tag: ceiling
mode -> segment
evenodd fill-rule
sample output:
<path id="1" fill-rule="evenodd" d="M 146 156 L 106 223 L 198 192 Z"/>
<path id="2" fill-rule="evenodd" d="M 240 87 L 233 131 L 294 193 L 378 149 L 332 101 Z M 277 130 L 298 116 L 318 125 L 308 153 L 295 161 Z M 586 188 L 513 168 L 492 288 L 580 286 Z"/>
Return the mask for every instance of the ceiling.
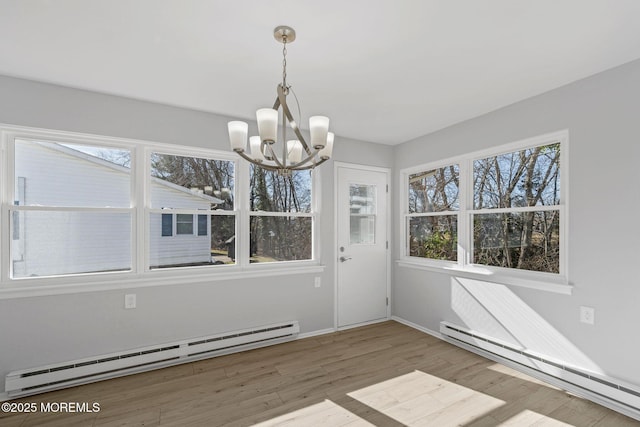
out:
<path id="1" fill-rule="evenodd" d="M 272 38 L 276 25 L 291 25 L 297 32 L 297 40 L 288 46 L 287 78 L 300 101 L 303 120 L 316 113 L 331 117 L 331 129 L 339 136 L 387 144 L 397 144 L 474 117 L 624 63 L 640 58 L 640 0 L 0 0 L 0 74 L 47 82 L 248 119 L 254 117 L 255 109 L 273 105 L 282 72 L 282 46 Z"/>

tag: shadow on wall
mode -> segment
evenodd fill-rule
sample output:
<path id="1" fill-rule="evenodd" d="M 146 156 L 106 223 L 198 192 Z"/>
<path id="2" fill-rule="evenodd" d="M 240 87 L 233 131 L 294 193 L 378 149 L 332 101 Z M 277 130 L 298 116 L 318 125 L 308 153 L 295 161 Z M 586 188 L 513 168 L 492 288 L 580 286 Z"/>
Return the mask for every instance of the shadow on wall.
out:
<path id="1" fill-rule="evenodd" d="M 516 295 L 505 285 L 464 278 L 451 277 L 451 304 L 454 311 L 469 329 L 518 346 L 550 357 L 598 374 L 603 374 L 603 370 L 583 353 L 570 341 Z"/>

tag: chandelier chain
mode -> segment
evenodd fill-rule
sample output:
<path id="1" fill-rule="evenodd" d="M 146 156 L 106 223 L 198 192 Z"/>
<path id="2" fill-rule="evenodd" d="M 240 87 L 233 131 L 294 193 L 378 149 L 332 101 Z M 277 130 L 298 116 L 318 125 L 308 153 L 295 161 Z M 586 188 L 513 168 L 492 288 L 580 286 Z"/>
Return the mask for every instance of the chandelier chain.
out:
<path id="1" fill-rule="evenodd" d="M 283 38 L 283 89 L 287 90 L 286 78 L 287 76 L 286 70 L 287 60 L 286 62 L 287 48 L 286 46 L 287 42 L 287 38 L 285 35 Z"/>

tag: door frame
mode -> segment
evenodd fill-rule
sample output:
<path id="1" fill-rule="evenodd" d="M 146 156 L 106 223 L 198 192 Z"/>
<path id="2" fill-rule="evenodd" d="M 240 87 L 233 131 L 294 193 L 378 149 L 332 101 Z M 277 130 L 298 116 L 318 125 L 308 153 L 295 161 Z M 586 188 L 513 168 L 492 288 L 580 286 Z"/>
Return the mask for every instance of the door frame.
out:
<path id="1" fill-rule="evenodd" d="M 366 165 L 345 162 L 333 161 L 334 195 L 334 230 L 333 243 L 334 289 L 334 330 L 343 330 L 388 320 L 391 318 L 391 307 L 392 303 L 391 292 L 391 249 L 392 245 L 391 238 L 391 211 L 390 188 L 391 168 Z M 338 185 L 338 172 L 339 168 L 345 168 L 354 169 L 371 172 L 380 172 L 385 174 L 386 178 L 387 191 L 385 192 L 386 198 L 386 239 L 388 243 L 388 247 L 386 251 L 386 284 L 388 303 L 386 309 L 386 318 L 379 320 L 341 327 L 338 327 L 338 287 L 339 283 L 338 270 L 338 214 L 338 198 L 339 194 Z"/>

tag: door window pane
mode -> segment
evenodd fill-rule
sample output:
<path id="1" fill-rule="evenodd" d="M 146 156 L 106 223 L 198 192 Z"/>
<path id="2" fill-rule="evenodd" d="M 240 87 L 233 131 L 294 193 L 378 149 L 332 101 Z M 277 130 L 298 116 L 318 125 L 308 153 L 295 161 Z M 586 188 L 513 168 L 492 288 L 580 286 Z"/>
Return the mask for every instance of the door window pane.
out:
<path id="1" fill-rule="evenodd" d="M 351 184 L 349 198 L 350 220 L 350 244 L 375 244 L 376 210 L 376 187 L 372 185 Z"/>

